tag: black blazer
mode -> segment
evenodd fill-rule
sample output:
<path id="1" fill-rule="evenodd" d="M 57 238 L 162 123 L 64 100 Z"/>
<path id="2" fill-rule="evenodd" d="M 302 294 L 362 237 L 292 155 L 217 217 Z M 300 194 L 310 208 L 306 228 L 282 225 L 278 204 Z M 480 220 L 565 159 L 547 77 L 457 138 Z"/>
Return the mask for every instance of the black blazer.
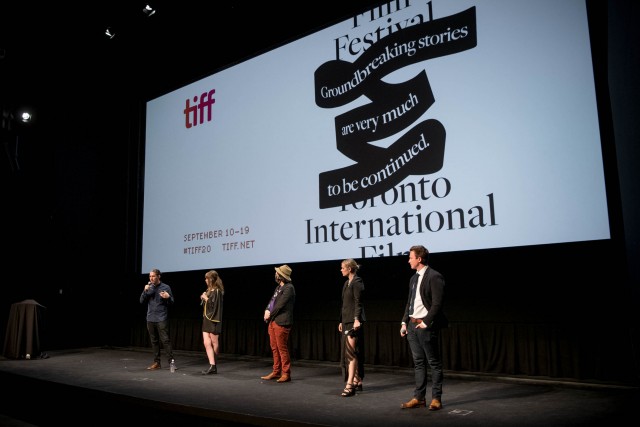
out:
<path id="1" fill-rule="evenodd" d="M 448 326 L 448 320 L 443 310 L 444 300 L 444 292 L 445 282 L 443 276 L 437 271 L 430 267 L 428 267 L 422 280 L 420 288 L 421 297 L 424 304 L 428 311 L 427 316 L 422 319 L 428 328 L 444 328 Z M 410 323 L 409 312 L 411 289 L 411 281 L 408 289 L 410 290 L 405 309 L 404 315 L 402 321 L 408 324 Z"/>
<path id="2" fill-rule="evenodd" d="M 346 326 L 350 326 L 354 323 L 354 319 L 357 318 L 361 323 L 366 321 L 366 319 L 362 300 L 364 289 L 364 284 L 362 280 L 359 276 L 355 275 L 350 285 L 348 280 L 343 284 L 342 299 L 342 304 L 340 320 L 341 323 Z M 347 330 L 352 328 L 347 327 Z"/>
<path id="3" fill-rule="evenodd" d="M 269 320 L 274 321 L 280 326 L 292 326 L 293 322 L 293 313 L 295 302 L 295 289 L 292 283 L 289 282 L 282 285 L 280 294 L 276 300 L 274 308 L 271 312 Z"/>

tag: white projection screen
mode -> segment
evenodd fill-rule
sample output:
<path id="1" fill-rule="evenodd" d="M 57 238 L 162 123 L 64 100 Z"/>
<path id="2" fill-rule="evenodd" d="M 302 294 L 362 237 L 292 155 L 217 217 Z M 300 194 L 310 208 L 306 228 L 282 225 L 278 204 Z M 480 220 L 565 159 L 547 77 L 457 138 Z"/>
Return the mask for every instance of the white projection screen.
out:
<path id="1" fill-rule="evenodd" d="M 419 242 L 435 253 L 611 239 L 586 5 L 583 0 L 514 1 L 510 0 L 406 0 L 385 4 L 254 57 L 151 100 L 146 104 L 141 272 L 162 264 L 163 272 L 400 255 Z"/>

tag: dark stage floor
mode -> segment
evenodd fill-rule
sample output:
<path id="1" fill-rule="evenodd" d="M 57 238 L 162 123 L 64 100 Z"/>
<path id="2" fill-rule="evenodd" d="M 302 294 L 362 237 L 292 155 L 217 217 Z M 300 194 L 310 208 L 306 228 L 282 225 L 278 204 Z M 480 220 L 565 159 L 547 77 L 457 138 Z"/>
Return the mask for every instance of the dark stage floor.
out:
<path id="1" fill-rule="evenodd" d="M 86 348 L 51 352 L 48 359 L 16 360 L 0 358 L 0 376 L 4 396 L 0 401 L 0 425 L 15 426 L 84 425 L 127 424 L 144 421 L 150 425 L 227 426 L 412 426 L 574 426 L 601 423 L 605 425 L 636 425 L 640 405 L 640 390 L 635 387 L 464 375 L 446 373 L 442 411 L 430 412 L 424 408 L 404 410 L 399 405 L 412 397 L 413 370 L 368 367 L 363 392 L 347 399 L 340 396 L 343 385 L 338 364 L 294 361 L 291 382 L 282 384 L 259 379 L 271 370 L 271 359 L 220 355 L 217 375 L 203 376 L 199 372 L 207 366 L 205 354 L 176 352 L 177 373 L 170 373 L 168 365 L 157 371 L 145 370 L 153 360 L 148 349 Z"/>

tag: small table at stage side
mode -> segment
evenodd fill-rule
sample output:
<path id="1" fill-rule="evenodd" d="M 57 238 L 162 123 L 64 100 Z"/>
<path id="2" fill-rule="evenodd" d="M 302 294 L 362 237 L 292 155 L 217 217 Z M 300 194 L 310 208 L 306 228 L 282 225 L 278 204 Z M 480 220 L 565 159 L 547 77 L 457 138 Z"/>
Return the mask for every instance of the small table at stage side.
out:
<path id="1" fill-rule="evenodd" d="M 34 358 L 38 357 L 43 350 L 42 345 L 42 339 L 41 335 L 44 331 L 44 319 L 46 307 L 42 306 L 34 300 L 24 300 L 24 301 L 12 304 L 9 315 L 6 332 L 3 353 L 4 357 L 15 359 L 25 358 L 28 355 Z"/>

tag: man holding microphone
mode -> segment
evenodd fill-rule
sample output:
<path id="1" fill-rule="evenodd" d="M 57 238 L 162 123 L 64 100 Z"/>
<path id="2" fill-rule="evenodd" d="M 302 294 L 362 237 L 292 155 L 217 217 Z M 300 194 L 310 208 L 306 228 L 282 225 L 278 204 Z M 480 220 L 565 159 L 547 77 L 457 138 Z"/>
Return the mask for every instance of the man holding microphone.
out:
<path id="1" fill-rule="evenodd" d="M 146 284 L 140 297 L 140 304 L 147 303 L 147 328 L 152 346 L 154 357 L 154 363 L 147 368 L 149 370 L 156 370 L 161 368 L 161 354 L 160 341 L 167 353 L 169 365 L 173 359 L 173 351 L 169 333 L 168 314 L 168 307 L 174 303 L 174 298 L 170 286 L 160 281 L 161 273 L 159 269 L 152 269 L 149 274 L 149 282 Z"/>

